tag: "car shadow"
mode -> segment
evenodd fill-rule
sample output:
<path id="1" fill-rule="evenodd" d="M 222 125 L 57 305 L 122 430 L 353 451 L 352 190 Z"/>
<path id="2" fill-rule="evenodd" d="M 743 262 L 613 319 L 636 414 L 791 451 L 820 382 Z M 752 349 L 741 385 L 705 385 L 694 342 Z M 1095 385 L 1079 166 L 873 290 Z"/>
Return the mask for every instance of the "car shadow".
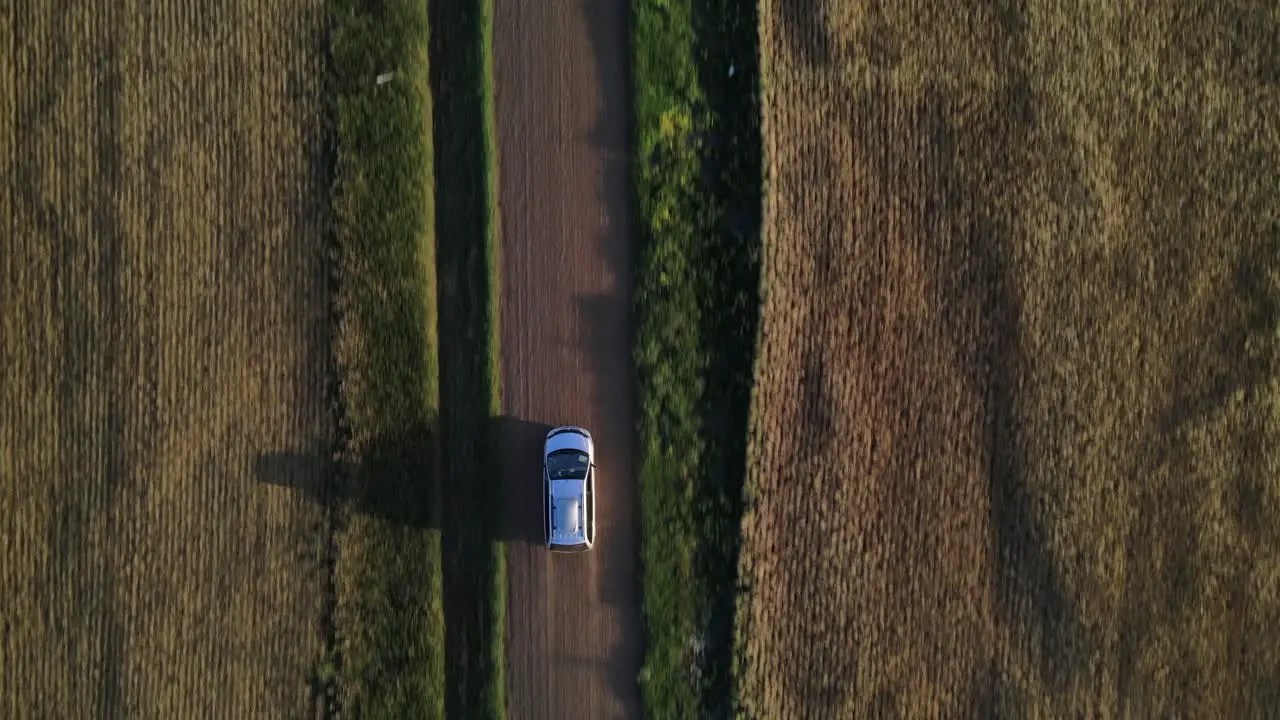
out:
<path id="1" fill-rule="evenodd" d="M 360 463 L 352 465 L 337 460 L 333 448 L 318 444 L 298 451 L 277 451 L 261 454 L 254 460 L 253 473 L 259 483 L 287 488 L 303 494 L 313 502 L 331 509 L 344 505 L 351 511 L 379 518 L 405 527 L 440 528 L 438 507 L 438 461 L 433 452 L 435 424 L 419 423 L 402 430 L 376 438 L 362 449 Z"/>
<path id="2" fill-rule="evenodd" d="M 329 453 L 316 450 L 299 452 L 280 451 L 261 454 L 254 461 L 253 473 L 258 482 L 285 488 L 301 493 L 322 506 L 331 504 L 335 490 L 333 483 L 335 473 L 334 460 Z"/>
<path id="3" fill-rule="evenodd" d="M 253 473 L 258 482 L 299 492 L 314 502 L 327 508 L 349 503 L 351 510 L 408 527 L 440 528 L 442 524 L 437 509 L 437 484 L 431 477 L 438 462 L 430 456 L 431 431 L 423 427 L 374 442 L 364 454 L 364 461 L 346 477 L 332 450 L 321 446 L 297 451 L 279 451 L 260 454 L 254 461 Z M 505 542 L 544 543 L 541 515 L 541 453 L 544 440 L 552 425 L 510 417 L 492 418 L 491 434 L 499 472 L 503 478 L 501 497 L 492 499 L 502 507 L 495 512 L 494 539 Z M 509 468 L 525 466 L 528 472 L 512 472 Z"/>
<path id="4" fill-rule="evenodd" d="M 499 417 L 494 420 L 493 438 L 500 457 L 503 496 L 494 500 L 503 506 L 498 514 L 498 536 L 504 541 L 541 545 L 545 543 L 541 511 L 542 505 L 541 454 L 545 437 L 551 428 L 549 424 L 509 417 Z M 521 467 L 527 468 L 527 472 L 519 471 Z"/>

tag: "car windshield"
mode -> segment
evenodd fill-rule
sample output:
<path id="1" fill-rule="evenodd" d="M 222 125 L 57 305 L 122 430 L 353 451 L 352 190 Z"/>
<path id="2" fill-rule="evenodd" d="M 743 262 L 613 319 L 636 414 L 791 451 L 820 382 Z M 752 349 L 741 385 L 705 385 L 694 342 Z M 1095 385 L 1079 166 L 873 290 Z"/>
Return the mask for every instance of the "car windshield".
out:
<path id="1" fill-rule="evenodd" d="M 580 480 L 585 478 L 588 468 L 589 459 L 587 454 L 576 450 L 562 450 L 553 453 L 547 457 L 547 472 L 551 480 Z"/>

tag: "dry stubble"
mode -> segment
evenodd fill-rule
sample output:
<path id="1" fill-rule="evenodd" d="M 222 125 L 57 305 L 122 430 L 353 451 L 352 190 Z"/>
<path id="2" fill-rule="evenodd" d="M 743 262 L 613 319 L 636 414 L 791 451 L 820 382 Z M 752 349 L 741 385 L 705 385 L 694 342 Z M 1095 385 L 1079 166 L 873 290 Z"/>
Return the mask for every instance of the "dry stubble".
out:
<path id="1" fill-rule="evenodd" d="M 743 700 L 752 716 L 853 716 L 894 708 L 909 715 L 1001 711 L 1017 716 L 1095 714 L 1257 716 L 1280 705 L 1273 687 L 1280 574 L 1277 341 L 1280 336 L 1280 224 L 1274 179 L 1280 166 L 1280 55 L 1280 19 L 1262 3 L 1199 7 L 1097 4 L 1002 6 L 920 3 L 902 7 L 819 0 L 774 0 L 762 8 L 767 159 L 765 302 L 752 429 L 750 508 L 744 523 L 743 572 L 752 588 L 740 610 L 745 666 L 740 679 Z"/>
<path id="2" fill-rule="evenodd" d="M 317 489 L 326 463 L 301 460 L 296 470 L 262 461 L 278 452 L 324 458 L 329 450 L 329 353 L 325 245 L 326 183 L 322 143 L 323 10 L 319 2 L 285 0 L 257 4 L 12 3 L 0 15 L 6 50 L 0 55 L 4 242 L 0 250 L 0 368 L 0 501 L 4 636 L 0 659 L 0 706 L 5 716 L 288 717 L 309 713 L 309 679 L 319 653 L 325 513 L 304 491 Z"/>
<path id="3" fill-rule="evenodd" d="M 831 39 L 811 7 L 765 4 L 765 148 L 771 182 L 766 204 L 765 298 L 752 425 L 750 508 L 744 524 L 743 571 L 754 588 L 743 609 L 750 667 L 742 690 L 749 714 L 762 717 L 816 716 L 841 717 L 888 709 L 911 697 L 917 710 L 945 710 L 965 701 L 971 677 L 986 670 L 993 638 L 983 388 L 974 381 L 975 354 L 984 341 L 974 313 L 983 298 L 960 296 L 943 279 L 951 265 L 982 262 L 957 243 L 938 242 L 953 229 L 953 210 L 939 194 L 957 180 L 931 99 L 872 73 L 873 85 L 848 88 L 831 57 Z"/>

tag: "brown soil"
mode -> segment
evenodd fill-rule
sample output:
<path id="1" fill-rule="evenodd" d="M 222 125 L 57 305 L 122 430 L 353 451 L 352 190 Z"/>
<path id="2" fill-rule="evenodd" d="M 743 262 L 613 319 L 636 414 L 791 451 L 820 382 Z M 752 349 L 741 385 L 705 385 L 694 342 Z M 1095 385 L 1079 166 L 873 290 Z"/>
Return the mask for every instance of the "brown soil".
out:
<path id="1" fill-rule="evenodd" d="M 510 525 L 530 528 L 508 548 L 508 706 L 511 717 L 633 717 L 639 715 L 636 683 L 640 646 L 636 584 L 630 307 L 631 297 L 626 116 L 626 1 L 556 3 L 498 0 L 495 9 L 495 61 L 503 264 L 502 331 L 506 427 L 506 495 Z M 594 433 L 599 459 L 599 528 L 596 548 L 581 556 L 550 556 L 541 543 L 538 495 L 540 437 L 549 425 L 579 424 Z"/>
<path id="2" fill-rule="evenodd" d="M 327 462 L 280 466 L 266 460 L 280 453 L 328 453 L 329 339 L 324 222 L 328 191 L 322 149 L 323 8 L 313 0 L 278 0 L 246 4 L 18 2 L 0 12 L 0 260 L 0 619 L 0 715 L 7 717 L 301 717 L 311 713 L 309 681 L 320 653 L 325 513 L 306 491 L 321 483 Z"/>

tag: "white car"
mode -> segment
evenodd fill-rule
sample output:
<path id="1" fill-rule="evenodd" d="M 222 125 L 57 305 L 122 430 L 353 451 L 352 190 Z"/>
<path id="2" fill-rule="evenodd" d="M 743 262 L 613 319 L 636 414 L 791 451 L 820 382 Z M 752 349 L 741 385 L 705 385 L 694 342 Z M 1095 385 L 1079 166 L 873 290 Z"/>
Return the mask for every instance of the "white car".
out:
<path id="1" fill-rule="evenodd" d="M 592 548 L 595 538 L 595 468 L 593 439 L 588 431 L 574 426 L 563 426 L 552 429 L 546 436 L 543 455 L 543 518 L 545 542 L 548 549 L 554 552 L 582 552 Z"/>

